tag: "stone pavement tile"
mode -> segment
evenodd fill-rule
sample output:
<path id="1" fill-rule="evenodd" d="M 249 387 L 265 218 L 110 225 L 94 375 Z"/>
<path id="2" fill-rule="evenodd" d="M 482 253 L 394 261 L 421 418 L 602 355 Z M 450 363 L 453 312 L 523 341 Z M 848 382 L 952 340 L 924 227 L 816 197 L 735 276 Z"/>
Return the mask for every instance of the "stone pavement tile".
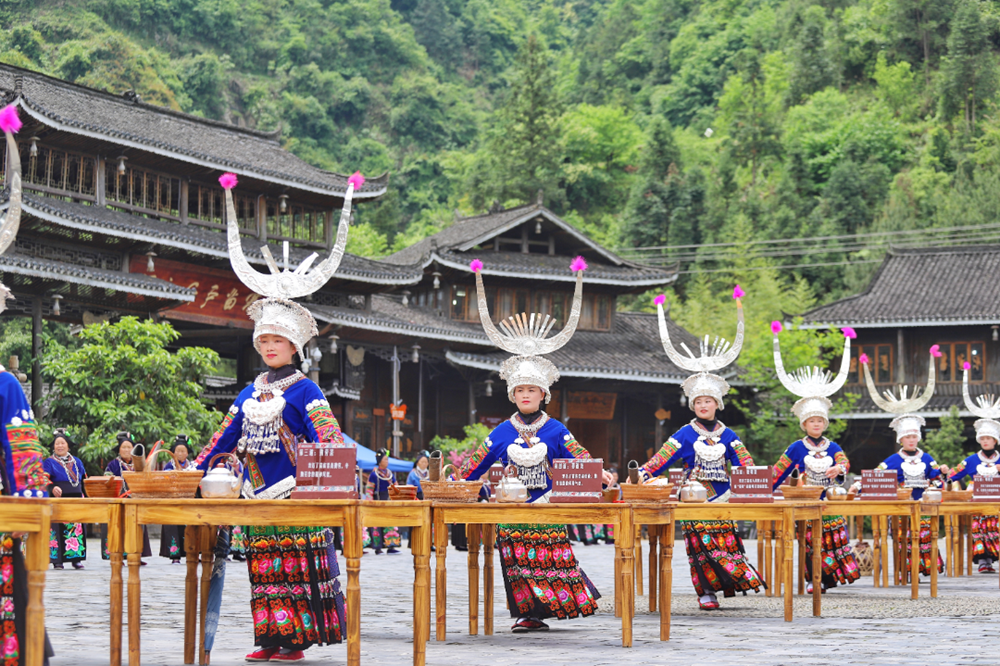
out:
<path id="1" fill-rule="evenodd" d="M 977 652 L 962 646 L 993 646 L 1000 614 L 996 575 L 942 579 L 939 599 L 929 600 L 929 585 L 921 584 L 921 600 L 909 600 L 909 587 L 873 588 L 871 577 L 824 595 L 824 618 L 812 618 L 809 597 L 796 598 L 794 623 L 783 622 L 781 601 L 759 595 L 722 600 L 724 612 L 698 612 L 681 541 L 674 557 L 672 640 L 665 643 L 658 641 L 658 615 L 649 614 L 646 597 L 637 601 L 633 649 L 621 649 L 621 623 L 610 611 L 576 620 L 550 622 L 552 630 L 545 634 L 511 635 L 498 556 L 495 562 L 495 636 L 482 636 L 482 610 L 478 636 L 468 636 L 466 554 L 448 549 L 448 641 L 427 643 L 427 663 L 432 666 L 463 666 L 474 663 L 495 666 L 565 665 L 630 666 L 716 662 L 795 666 L 923 664 L 1000 664 L 994 649 Z M 97 557 L 96 541 L 85 571 L 49 571 L 46 580 L 46 624 L 57 654 L 51 666 L 103 666 L 107 664 L 109 567 Z M 362 561 L 362 664 L 404 666 L 412 660 L 412 561 L 406 549 L 397 556 L 366 554 Z M 142 666 L 180 666 L 183 661 L 183 580 L 186 569 L 154 556 L 141 571 L 143 586 Z M 253 643 L 249 609 L 249 586 L 245 563 L 231 562 L 228 567 L 220 629 L 212 656 L 212 666 L 241 666 Z M 583 567 L 608 601 L 613 599 L 613 546 L 574 547 Z M 305 664 L 343 664 L 346 660 L 345 644 L 310 649 Z M 747 551 L 755 557 L 756 542 L 747 541 Z M 649 559 L 644 549 L 644 574 Z"/>

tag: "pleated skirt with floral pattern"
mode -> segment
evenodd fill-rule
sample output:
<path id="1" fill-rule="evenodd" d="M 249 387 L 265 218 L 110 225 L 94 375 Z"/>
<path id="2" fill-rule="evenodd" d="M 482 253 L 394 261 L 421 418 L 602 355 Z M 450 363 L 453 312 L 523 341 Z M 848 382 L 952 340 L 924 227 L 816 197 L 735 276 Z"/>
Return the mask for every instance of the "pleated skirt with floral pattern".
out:
<path id="1" fill-rule="evenodd" d="M 317 644 L 330 644 L 342 642 L 346 628 L 343 597 L 336 577 L 339 573 L 335 552 L 331 547 L 332 534 L 327 527 L 272 527 L 246 526 L 248 566 L 251 586 L 251 606 L 254 624 L 255 644 L 261 647 L 282 647 L 294 650 L 302 650 Z"/>
<path id="2" fill-rule="evenodd" d="M 597 608 L 596 600 L 600 598 L 599 592 L 579 566 L 571 547 L 565 525 L 543 525 L 499 524 L 497 528 L 497 543 L 511 617 L 550 618 L 564 619 L 593 615 Z"/>
<path id="3" fill-rule="evenodd" d="M 760 591 L 765 585 L 759 574 L 747 558 L 742 541 L 733 521 L 680 521 L 691 571 L 692 582 L 698 595 L 703 596 L 710 592 L 723 592 L 725 597 L 735 596 L 736 592 Z"/>
<path id="4" fill-rule="evenodd" d="M 1000 534 L 998 534 L 998 516 L 977 515 L 973 516 L 971 529 L 973 542 L 973 561 L 977 563 L 985 559 L 995 562 L 1000 558 Z"/>
<path id="5" fill-rule="evenodd" d="M 855 582 L 861 575 L 860 569 L 851 547 L 845 519 L 841 516 L 823 517 L 822 550 L 821 548 L 822 563 L 821 580 L 826 589 Z M 807 576 L 812 577 L 812 536 L 811 523 L 807 523 L 805 536 L 806 548 L 806 564 Z"/>

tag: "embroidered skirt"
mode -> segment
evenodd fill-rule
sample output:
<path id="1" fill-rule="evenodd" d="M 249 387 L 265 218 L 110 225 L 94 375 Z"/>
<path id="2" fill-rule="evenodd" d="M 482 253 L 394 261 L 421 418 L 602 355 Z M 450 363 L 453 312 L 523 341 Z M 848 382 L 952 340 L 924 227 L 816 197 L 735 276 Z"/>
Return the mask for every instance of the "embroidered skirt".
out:
<path id="1" fill-rule="evenodd" d="M 692 582 L 698 595 L 702 596 L 710 592 L 723 592 L 725 597 L 735 596 L 736 592 L 759 591 L 765 586 L 759 574 L 746 557 L 744 546 L 733 521 L 680 521 L 691 571 Z"/>
<path id="2" fill-rule="evenodd" d="M 20 538 L 16 540 L 8 533 L 0 533 L 0 666 L 24 666 L 24 643 L 26 634 L 27 586 L 27 573 L 22 555 Z M 45 664 L 54 654 L 46 632 L 44 648 Z"/>
<path id="3" fill-rule="evenodd" d="M 594 615 L 597 607 L 596 601 L 601 595 L 579 566 L 569 542 L 566 525 L 540 525 L 498 524 L 497 529 L 497 543 L 511 617 L 552 618 L 563 619 Z"/>
<path id="4" fill-rule="evenodd" d="M 50 563 L 55 564 L 61 564 L 67 562 L 85 561 L 87 546 L 83 523 L 68 523 L 64 524 L 52 523 L 50 530 Z"/>
<path id="5" fill-rule="evenodd" d="M 1000 557 L 1000 534 L 998 534 L 998 516 L 977 515 L 972 517 L 973 561 L 978 563 L 983 560 L 997 561 Z"/>
<path id="6" fill-rule="evenodd" d="M 396 527 L 386 527 L 382 528 L 366 528 L 363 540 L 363 547 L 379 550 L 393 548 L 399 548 L 401 544 L 401 537 Z"/>
<path id="7" fill-rule="evenodd" d="M 185 556 L 185 545 L 184 540 L 185 526 L 181 525 L 163 525 L 161 529 L 161 536 L 159 552 L 159 556 L 168 558 L 174 560 L 179 560 Z"/>
<path id="8" fill-rule="evenodd" d="M 860 569 L 854 556 L 844 518 L 840 516 L 823 517 L 822 544 L 822 563 L 821 580 L 826 590 L 835 587 L 839 584 L 851 584 L 860 578 Z M 808 580 L 812 578 L 812 540 L 811 523 L 807 523 L 805 538 L 806 544 L 806 568 Z"/>
<path id="9" fill-rule="evenodd" d="M 230 552 L 236 559 L 240 560 L 245 558 L 246 548 L 246 535 L 244 526 L 233 525 L 231 533 Z"/>
<path id="10" fill-rule="evenodd" d="M 251 586 L 251 606 L 254 623 L 255 645 L 262 647 L 281 647 L 293 650 L 303 650 L 317 644 L 341 643 L 347 626 L 344 621 L 342 594 L 332 571 L 337 571 L 335 555 L 330 556 L 330 530 L 322 527 L 268 527 L 248 526 L 246 530 L 248 566 Z"/>
<path id="11" fill-rule="evenodd" d="M 930 575 L 931 551 L 931 518 L 927 517 L 921 517 L 919 537 L 920 561 L 920 575 Z M 911 550 L 910 532 L 908 531 L 906 537 L 907 561 L 906 566 L 909 570 L 910 562 Z M 944 573 L 944 562 L 939 552 L 938 557 L 937 565 L 939 573 Z"/>

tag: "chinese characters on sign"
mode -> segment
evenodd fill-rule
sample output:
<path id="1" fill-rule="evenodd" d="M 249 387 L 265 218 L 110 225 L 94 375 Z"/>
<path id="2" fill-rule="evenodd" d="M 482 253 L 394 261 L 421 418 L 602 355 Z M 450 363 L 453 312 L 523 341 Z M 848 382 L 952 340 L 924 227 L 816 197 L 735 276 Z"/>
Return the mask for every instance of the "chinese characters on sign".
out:
<path id="1" fill-rule="evenodd" d="M 556 503 L 564 502 L 581 503 L 600 502 L 602 495 L 602 481 L 603 459 L 555 459 L 552 466 L 552 489 L 551 502 Z"/>
<path id="2" fill-rule="evenodd" d="M 864 500 L 897 500 L 898 477 L 897 472 L 893 470 L 862 470 L 862 477 L 860 498 Z"/>
<path id="3" fill-rule="evenodd" d="M 569 418 L 601 420 L 613 420 L 614 416 L 617 394 L 611 393 L 568 391 L 567 409 Z M 550 405 L 545 410 L 550 414 L 557 417 L 561 414 L 563 391 L 554 391 Z"/>
<path id="4" fill-rule="evenodd" d="M 297 453 L 296 488 L 291 495 L 292 499 L 357 499 L 356 472 L 356 448 L 348 446 L 336 447 L 321 443 L 301 442 L 298 446 Z"/>
<path id="5" fill-rule="evenodd" d="M 973 493 L 973 502 L 1000 502 L 1000 477 L 996 476 L 990 477 L 986 477 L 977 474 L 974 478 Z"/>
<path id="6" fill-rule="evenodd" d="M 731 488 L 730 503 L 773 503 L 774 499 L 772 487 L 772 468 L 768 466 L 734 466 L 731 471 Z"/>
<path id="7" fill-rule="evenodd" d="M 252 328 L 253 324 L 246 315 L 247 308 L 260 297 L 240 282 L 232 271 L 161 259 L 156 260 L 154 273 L 146 272 L 146 257 L 139 255 L 133 255 L 130 262 L 130 272 L 147 275 L 181 286 L 197 290 L 194 302 L 183 304 L 162 313 L 166 318 L 214 325 Z"/>

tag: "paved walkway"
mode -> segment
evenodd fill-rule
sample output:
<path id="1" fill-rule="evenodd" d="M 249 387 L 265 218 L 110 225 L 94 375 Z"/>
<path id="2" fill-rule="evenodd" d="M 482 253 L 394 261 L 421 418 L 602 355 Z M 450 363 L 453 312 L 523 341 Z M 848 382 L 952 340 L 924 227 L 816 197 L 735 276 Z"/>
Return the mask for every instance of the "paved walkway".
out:
<path id="1" fill-rule="evenodd" d="M 739 663 L 786 665 L 874 664 L 1000 664 L 996 646 L 997 624 L 1000 619 L 1000 594 L 996 575 L 941 579 L 939 599 L 929 599 L 929 585 L 921 584 L 921 600 L 911 601 L 908 587 L 873 588 L 871 577 L 824 595 L 824 618 L 811 618 L 811 599 L 796 599 L 796 620 L 790 624 L 783 622 L 781 601 L 760 595 L 723 600 L 723 612 L 699 612 L 688 579 L 683 544 L 679 540 L 675 559 L 672 640 L 662 644 L 658 639 L 658 616 L 647 613 L 648 599 L 638 598 L 632 650 L 620 648 L 620 623 L 605 602 L 602 612 L 591 618 L 553 623 L 548 634 L 517 636 L 510 634 L 498 560 L 496 567 L 496 635 L 480 636 L 468 636 L 466 554 L 449 549 L 448 641 L 429 641 L 427 663 L 432 666 L 614 665 L 631 666 L 670 664 Z M 97 557 L 98 540 L 90 540 L 91 554 L 85 570 L 50 570 L 46 580 L 47 627 L 57 654 L 51 666 L 106 666 L 107 652 L 109 567 Z M 362 664 L 406 666 L 412 658 L 412 561 L 407 550 L 396 556 L 366 554 L 362 562 Z M 180 666 L 183 662 L 183 579 L 186 567 L 171 565 L 155 555 L 142 570 L 143 596 L 142 662 L 144 666 Z M 245 664 L 243 658 L 253 643 L 249 612 L 249 586 L 244 562 L 228 564 L 223 613 L 211 661 L 214 666 Z M 585 570 L 610 603 L 613 599 L 613 545 L 574 548 Z M 345 664 L 344 644 L 308 650 L 306 664 Z M 755 557 L 756 542 L 747 541 L 748 552 Z"/>

